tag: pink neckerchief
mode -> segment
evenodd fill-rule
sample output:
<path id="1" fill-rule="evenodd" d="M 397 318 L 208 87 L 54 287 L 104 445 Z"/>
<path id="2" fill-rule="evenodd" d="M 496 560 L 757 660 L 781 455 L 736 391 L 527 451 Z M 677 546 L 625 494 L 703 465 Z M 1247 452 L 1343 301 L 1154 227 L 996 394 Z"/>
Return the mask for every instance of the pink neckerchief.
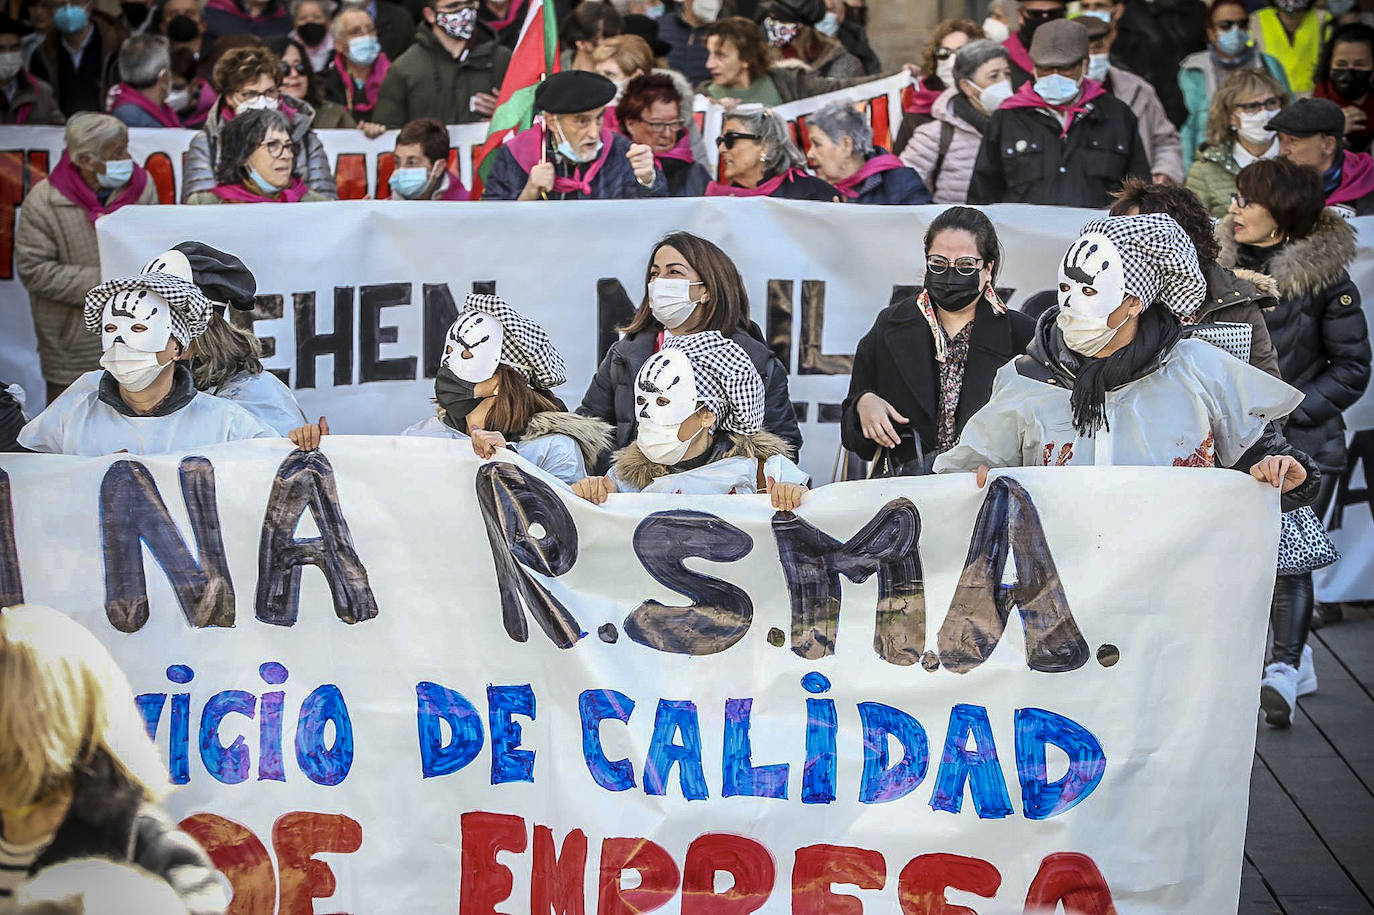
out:
<path id="1" fill-rule="evenodd" d="M 458 175 L 451 171 L 445 171 L 442 185 L 437 194 L 431 198 L 438 201 L 467 201 L 471 199 L 469 191 L 462 183 Z"/>
<path id="2" fill-rule="evenodd" d="M 279 4 L 268 14 L 261 16 L 255 17 L 241 8 L 234 0 L 209 0 L 205 7 L 230 14 L 240 19 L 253 23 L 263 22 L 281 18 L 287 13 L 284 4 Z"/>
<path id="3" fill-rule="evenodd" d="M 491 20 L 487 24 L 489 28 L 498 33 L 513 23 L 523 10 L 526 4 L 527 0 L 513 0 L 507 12 L 506 16 L 500 19 Z"/>
<path id="4" fill-rule="evenodd" d="M 1067 115 L 1061 133 L 1061 139 L 1066 136 L 1077 115 L 1088 110 L 1088 104 L 1096 98 L 1108 94 L 1101 83 L 1090 79 L 1085 79 L 1081 90 L 1076 99 L 1062 105 L 1052 105 L 1044 100 L 1034 89 L 1032 82 L 1028 81 L 1000 106 L 999 110 L 1032 108 L 1052 110 Z"/>
<path id="5" fill-rule="evenodd" d="M 781 187 L 784 182 L 789 182 L 806 175 L 805 171 L 799 168 L 792 168 L 783 174 L 762 183 L 752 189 L 710 181 L 703 196 L 760 197 L 758 196 L 770 196 Z"/>
<path id="6" fill-rule="evenodd" d="M 1012 62 L 1019 68 L 1029 74 L 1034 74 L 1035 65 L 1028 51 L 1021 42 L 1018 34 L 1013 32 L 1002 44 Z"/>
<path id="7" fill-rule="evenodd" d="M 250 190 L 241 184 L 220 184 L 211 189 L 214 194 L 223 200 L 233 203 L 287 202 L 291 203 L 299 202 L 308 191 L 308 187 L 299 179 L 293 178 L 292 183 L 285 189 L 274 196 L 267 196 Z"/>
<path id="8" fill-rule="evenodd" d="M 607 161 L 615 136 L 610 130 L 603 128 L 601 135 L 601 149 L 599 157 L 587 167 L 580 177 L 556 177 L 553 190 L 556 193 L 580 192 L 590 197 L 592 193 L 591 183 Z M 517 135 L 507 146 L 516 161 L 527 174 L 538 163 L 545 144 L 546 132 L 542 125 L 535 125 Z"/>
<path id="9" fill-rule="evenodd" d="M 691 163 L 695 161 L 691 148 L 689 137 L 684 133 L 673 147 L 665 151 L 655 151 L 654 156 L 656 161 L 668 159 L 677 160 Z"/>
<path id="10" fill-rule="evenodd" d="M 126 83 L 120 83 L 110 91 L 109 110 L 112 111 L 122 104 L 131 104 L 152 116 L 165 128 L 180 128 L 182 125 L 175 111 L 168 105 L 155 103 L 141 92 Z"/>
<path id="11" fill-rule="evenodd" d="M 923 289 L 917 300 L 917 306 L 926 319 L 933 336 L 935 358 L 940 364 L 945 361 L 947 350 L 946 334 L 935 313 L 935 306 L 931 301 L 927 292 Z M 994 314 L 1001 315 L 1006 313 L 1007 307 L 1000 299 L 992 284 L 988 284 L 982 296 L 991 308 Z"/>
<path id="12" fill-rule="evenodd" d="M 883 153 L 868 159 L 862 167 L 849 177 L 833 183 L 835 187 L 841 191 L 846 197 L 853 199 L 859 196 L 858 186 L 871 176 L 906 166 L 901 159 L 889 153 Z"/>
<path id="13" fill-rule="evenodd" d="M 199 81 L 196 104 L 193 111 L 184 117 L 183 126 L 190 128 L 200 127 L 204 125 L 210 113 L 218 102 L 218 96 L 207 81 Z"/>
<path id="14" fill-rule="evenodd" d="M 92 224 L 101 216 L 106 215 L 135 202 L 141 197 L 148 180 L 148 172 L 135 162 L 132 178 L 127 185 L 112 192 L 106 202 L 102 204 L 94 191 L 88 186 L 69 156 L 68 152 L 64 150 L 58 163 L 49 176 L 49 183 L 68 200 L 84 209 Z"/>
<path id="15" fill-rule="evenodd" d="M 354 101 L 355 87 L 353 79 L 347 68 L 347 62 L 343 54 L 336 50 L 334 57 L 334 66 L 343 84 L 348 108 L 352 112 L 371 112 L 375 107 L 382 82 L 390 68 L 390 63 L 385 53 L 380 53 L 374 63 L 362 88 L 363 100 L 358 102 Z"/>

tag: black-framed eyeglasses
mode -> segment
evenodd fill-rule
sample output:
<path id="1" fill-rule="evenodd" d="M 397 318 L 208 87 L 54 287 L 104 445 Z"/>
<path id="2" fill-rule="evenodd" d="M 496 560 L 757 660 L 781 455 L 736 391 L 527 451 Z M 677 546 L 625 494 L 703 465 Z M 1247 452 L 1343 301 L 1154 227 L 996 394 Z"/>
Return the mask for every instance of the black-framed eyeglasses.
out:
<path id="1" fill-rule="evenodd" d="M 303 62 L 293 64 L 282 62 L 282 75 L 284 79 L 290 77 L 294 71 L 295 75 L 303 76 L 309 76 L 310 72 L 306 64 Z"/>
<path id="2" fill-rule="evenodd" d="M 682 121 L 680 118 L 674 120 L 658 122 L 659 121 L 639 120 L 641 124 L 651 131 L 659 133 L 674 132 L 678 130 L 682 127 Z"/>
<path id="3" fill-rule="evenodd" d="M 259 148 L 265 148 L 271 158 L 275 159 L 279 158 L 283 158 L 288 151 L 293 158 L 299 153 L 299 145 L 296 141 L 271 139 L 273 140 L 266 140 L 259 144 Z"/>
<path id="4" fill-rule="evenodd" d="M 1230 198 L 1232 204 L 1233 204 L 1238 208 L 1243 210 L 1249 207 L 1253 201 L 1249 198 L 1245 197 L 1238 193 L 1233 193 Z"/>
<path id="5" fill-rule="evenodd" d="M 716 138 L 717 145 L 727 150 L 733 149 L 734 145 L 741 140 L 762 141 L 761 135 L 734 131 L 729 131 Z"/>
<path id="6" fill-rule="evenodd" d="M 1240 28 L 1248 30 L 1248 20 L 1244 19 L 1237 19 L 1235 20 L 1221 20 L 1213 23 L 1213 27 L 1219 32 L 1229 31 L 1233 28 Z"/>
<path id="7" fill-rule="evenodd" d="M 935 56 L 937 60 L 945 60 L 951 57 L 956 53 L 957 49 L 950 48 L 942 46 L 935 51 Z"/>
<path id="8" fill-rule="evenodd" d="M 1237 103 L 1233 106 L 1236 110 L 1246 114 L 1254 114 L 1263 110 L 1272 112 L 1279 111 L 1282 107 L 1282 100 L 1274 95 L 1266 99 L 1242 103 Z"/>
<path id="9" fill-rule="evenodd" d="M 961 276 L 971 276 L 981 269 L 984 262 L 982 258 L 966 257 L 957 258 L 952 263 L 946 258 L 939 256 L 927 257 L 926 264 L 928 272 L 937 275 L 942 275 L 952 266 Z"/>

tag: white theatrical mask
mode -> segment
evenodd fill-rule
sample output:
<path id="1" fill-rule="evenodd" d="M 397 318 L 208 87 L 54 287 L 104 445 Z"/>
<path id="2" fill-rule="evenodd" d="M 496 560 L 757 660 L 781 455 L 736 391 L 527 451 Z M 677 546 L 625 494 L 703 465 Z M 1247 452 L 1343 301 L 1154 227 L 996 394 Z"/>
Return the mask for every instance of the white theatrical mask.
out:
<path id="1" fill-rule="evenodd" d="M 1126 296 L 1124 262 L 1121 252 L 1108 236 L 1098 233 L 1086 233 L 1072 243 L 1061 262 L 1059 270 L 1059 310 L 1057 322 L 1069 347 L 1080 354 L 1091 357 L 1108 344 L 1118 328 L 1109 327 L 1108 318 L 1122 303 Z"/>
<path id="2" fill-rule="evenodd" d="M 638 426 L 636 441 L 644 455 L 656 463 L 671 466 L 680 461 L 692 442 L 705 428 L 700 429 L 686 441 L 679 440 L 679 429 L 682 423 L 697 411 L 699 402 L 694 372 L 690 360 L 679 349 L 666 349 L 654 354 L 644 363 L 635 380 L 635 407 Z"/>
<path id="3" fill-rule="evenodd" d="M 495 317 L 476 311 L 462 314 L 448 330 L 443 364 L 459 379 L 472 383 L 480 383 L 493 377 L 496 373 L 504 340 L 504 327 Z"/>
<path id="4" fill-rule="evenodd" d="M 109 351 L 115 343 L 121 343 L 130 349 L 146 353 L 158 353 L 166 347 L 171 336 L 171 307 L 161 295 L 147 288 L 119 292 L 104 304 L 102 312 L 102 350 Z"/>

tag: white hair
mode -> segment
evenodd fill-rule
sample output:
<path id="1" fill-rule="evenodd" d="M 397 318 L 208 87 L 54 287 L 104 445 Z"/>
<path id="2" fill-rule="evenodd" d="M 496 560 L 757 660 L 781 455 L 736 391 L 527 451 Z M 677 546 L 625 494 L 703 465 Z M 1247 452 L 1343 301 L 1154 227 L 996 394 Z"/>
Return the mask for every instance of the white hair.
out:
<path id="1" fill-rule="evenodd" d="M 853 154 L 861 158 L 866 158 L 872 155 L 874 151 L 872 128 L 865 116 L 856 109 L 852 103 L 842 102 L 834 102 L 824 107 L 807 118 L 807 125 L 821 130 L 833 144 L 839 145 L 845 136 L 852 140 Z"/>
<path id="2" fill-rule="evenodd" d="M 155 85 L 163 72 L 170 71 L 170 46 L 167 38 L 157 33 L 143 33 L 132 36 L 124 41 L 118 54 L 118 68 L 122 81 L 137 89 L 145 89 Z"/>
<path id="3" fill-rule="evenodd" d="M 805 167 L 806 157 L 797 147 L 790 137 L 785 123 L 779 115 L 771 109 L 759 104 L 743 104 L 725 115 L 725 121 L 739 121 L 748 132 L 758 135 L 763 149 L 765 172 L 771 178 L 792 168 Z"/>
<path id="4" fill-rule="evenodd" d="M 119 141 L 127 139 L 127 126 L 111 115 L 93 112 L 84 112 L 74 115 L 66 124 L 64 135 L 64 143 L 71 159 L 76 162 L 85 157 L 100 158 L 106 148 Z"/>

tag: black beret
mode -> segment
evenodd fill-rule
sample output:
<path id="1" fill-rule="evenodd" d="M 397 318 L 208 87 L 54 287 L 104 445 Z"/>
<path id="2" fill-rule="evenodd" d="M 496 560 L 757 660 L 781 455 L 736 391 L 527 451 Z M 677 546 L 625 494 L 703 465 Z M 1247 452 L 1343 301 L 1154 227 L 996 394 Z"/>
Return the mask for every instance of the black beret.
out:
<path id="1" fill-rule="evenodd" d="M 604 107 L 614 99 L 616 92 L 615 84 L 605 77 L 589 71 L 569 70 L 550 75 L 535 89 L 535 109 L 554 114 L 570 114 L 586 112 Z"/>
<path id="2" fill-rule="evenodd" d="M 781 21 L 801 23 L 807 25 L 813 25 L 821 21 L 827 12 L 824 0 L 770 0 L 760 5 L 756 18 L 759 22 L 768 17 Z"/>
<path id="3" fill-rule="evenodd" d="M 1314 98 L 1302 98 L 1280 111 L 1269 120 L 1266 126 L 1268 130 L 1299 137 L 1318 135 L 1343 136 L 1345 131 L 1345 119 L 1342 110 L 1333 100 Z"/>
<path id="4" fill-rule="evenodd" d="M 648 16 L 640 14 L 629 14 L 623 17 L 624 34 L 634 35 L 644 39 L 649 46 L 654 57 L 659 58 L 666 57 L 672 50 L 672 45 L 659 37 L 659 27 L 657 21 Z"/>
<path id="5" fill-rule="evenodd" d="M 254 306 L 254 297 L 256 293 L 256 281 L 254 275 L 239 258 L 200 242 L 188 241 L 177 245 L 172 249 L 182 253 L 189 263 L 192 274 L 192 282 L 201 288 L 205 295 L 215 303 L 226 303 L 239 310 L 251 310 Z"/>

